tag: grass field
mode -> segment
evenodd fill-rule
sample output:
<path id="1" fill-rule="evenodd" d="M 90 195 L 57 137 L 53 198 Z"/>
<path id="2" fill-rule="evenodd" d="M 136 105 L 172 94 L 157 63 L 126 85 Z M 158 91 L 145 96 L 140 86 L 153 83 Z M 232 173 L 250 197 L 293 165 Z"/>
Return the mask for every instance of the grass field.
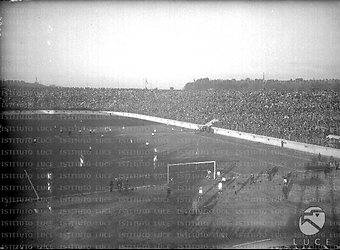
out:
<path id="1" fill-rule="evenodd" d="M 22 131 L 1 131 L 2 183 L 2 203 L 8 208 L 2 209 L 3 220 L 2 225 L 2 241 L 3 247 L 10 248 L 11 243 L 27 248 L 31 246 L 41 248 L 190 248 L 269 248 L 274 246 L 301 245 L 313 245 L 318 238 L 318 244 L 339 246 L 340 208 L 340 173 L 333 171 L 326 179 L 323 173 L 306 172 L 305 165 L 312 156 L 306 153 L 222 136 L 185 130 L 175 127 L 130 118 L 96 115 L 79 115 L 62 113 L 52 116 L 37 116 L 32 119 L 13 119 L 7 116 L 2 126 L 27 128 Z M 218 193 L 217 184 L 219 180 L 207 179 L 203 170 L 197 175 L 188 175 L 172 183 L 172 193 L 167 198 L 166 181 L 166 169 L 168 163 L 184 163 L 198 161 L 216 161 L 222 176 L 226 177 L 222 193 Z M 299 229 L 299 219 L 305 209 L 311 206 L 320 206 L 326 214 L 326 223 L 317 235 L 304 236 Z M 130 190 L 119 192 L 115 189 L 110 193 L 110 180 L 120 176 L 129 181 Z M 198 204 L 199 212 L 194 216 L 190 211 L 193 199 L 198 195 L 198 186 L 202 186 L 204 193 Z M 292 171 L 288 200 L 283 198 L 283 176 Z M 52 173 L 52 193 L 47 188 L 47 173 Z M 268 180 L 265 172 L 270 169 L 274 169 L 272 180 Z M 7 150 L 31 150 L 29 155 Z M 256 183 L 250 184 L 250 173 L 254 173 Z M 153 161 L 156 147 L 158 160 L 155 168 Z M 9 141 L 4 138 L 21 138 L 25 141 Z M 84 161 L 84 166 L 79 166 L 81 154 Z M 28 138 L 37 138 L 37 143 L 32 142 Z M 34 194 L 33 185 L 40 199 Z M 148 148 L 145 144 L 146 140 L 150 143 Z M 29 174 L 29 180 L 24 170 Z"/>

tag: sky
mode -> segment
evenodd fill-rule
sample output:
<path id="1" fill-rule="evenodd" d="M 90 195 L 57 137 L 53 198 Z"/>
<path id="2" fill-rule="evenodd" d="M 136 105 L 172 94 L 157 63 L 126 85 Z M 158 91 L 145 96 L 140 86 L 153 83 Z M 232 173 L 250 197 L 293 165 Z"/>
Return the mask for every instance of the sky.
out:
<path id="1" fill-rule="evenodd" d="M 70 3 L 65 1 L 38 2 L 1 3 L 1 78 L 22 80 L 33 83 L 37 77 L 39 82 L 45 85 L 56 85 L 68 87 L 77 87 L 150 88 L 167 89 L 171 87 L 182 89 L 186 83 L 200 78 L 221 79 L 261 79 L 264 71 L 265 79 L 325 79 L 340 78 L 340 1 L 323 2 L 311 1 L 182 1 L 79 1 Z"/>

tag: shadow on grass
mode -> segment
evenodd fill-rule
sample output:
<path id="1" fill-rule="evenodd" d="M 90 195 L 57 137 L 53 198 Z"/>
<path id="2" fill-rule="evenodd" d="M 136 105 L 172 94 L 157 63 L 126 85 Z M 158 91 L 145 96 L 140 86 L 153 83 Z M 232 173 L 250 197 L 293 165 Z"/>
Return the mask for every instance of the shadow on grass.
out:
<path id="1" fill-rule="evenodd" d="M 320 161 L 316 158 L 312 158 L 311 161 L 306 163 L 305 166 L 305 170 L 308 172 L 320 173 L 328 170 L 329 166 L 329 164 L 325 158 L 322 158 Z"/>
<path id="2" fill-rule="evenodd" d="M 218 192 L 216 192 L 216 193 L 207 200 L 206 200 L 202 206 L 200 207 L 204 207 L 208 206 L 208 204 L 212 203 L 215 199 L 217 202 Z"/>
<path id="3" fill-rule="evenodd" d="M 244 188 L 248 183 L 249 181 L 250 183 L 250 177 L 243 183 L 242 183 L 241 187 L 236 191 L 238 192 Z"/>
<path id="4" fill-rule="evenodd" d="M 257 182 L 257 181 L 263 174 L 263 170 L 261 170 L 257 175 L 256 179 L 255 177 L 255 182 Z"/>
<path id="5" fill-rule="evenodd" d="M 236 167 L 236 163 L 235 163 L 231 165 L 228 170 L 223 173 L 223 177 L 224 176 L 229 173 Z"/>
<path id="6" fill-rule="evenodd" d="M 302 180 L 297 180 L 293 182 L 298 185 L 299 185 L 302 190 L 304 190 L 309 186 L 317 186 L 317 187 L 322 185 L 325 183 L 321 180 L 320 180 L 318 176 L 313 176 L 310 178 L 305 178 Z M 292 183 L 291 181 L 290 183 Z"/>
<path id="7" fill-rule="evenodd" d="M 268 170 L 268 176 L 269 174 L 268 179 L 270 182 L 274 177 L 278 171 L 279 167 L 278 169 L 278 166 L 274 166 L 269 172 Z"/>

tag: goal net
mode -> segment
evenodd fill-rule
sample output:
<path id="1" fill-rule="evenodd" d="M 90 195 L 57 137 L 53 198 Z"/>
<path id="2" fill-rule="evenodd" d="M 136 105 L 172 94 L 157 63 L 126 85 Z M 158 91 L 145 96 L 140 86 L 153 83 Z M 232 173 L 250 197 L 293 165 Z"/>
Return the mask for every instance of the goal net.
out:
<path id="1" fill-rule="evenodd" d="M 167 164 L 167 184 L 171 183 L 178 184 L 183 184 L 185 183 L 190 184 L 195 183 L 205 178 L 209 178 L 214 179 L 216 178 L 216 161 L 205 161 L 201 162 L 191 162 L 185 163 Z"/>

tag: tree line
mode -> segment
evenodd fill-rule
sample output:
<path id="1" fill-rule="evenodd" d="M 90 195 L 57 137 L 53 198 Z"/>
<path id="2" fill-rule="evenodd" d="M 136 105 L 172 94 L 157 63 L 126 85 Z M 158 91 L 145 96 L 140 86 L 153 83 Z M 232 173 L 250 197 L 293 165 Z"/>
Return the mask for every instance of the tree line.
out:
<path id="1" fill-rule="evenodd" d="M 252 79 L 248 78 L 239 80 L 233 79 L 226 79 L 228 80 L 218 79 L 212 80 L 208 78 L 202 78 L 191 82 L 189 82 L 185 85 L 184 90 L 236 90 L 240 91 L 245 90 L 274 90 L 272 89 L 281 90 L 327 90 L 340 91 L 340 79 L 317 79 L 307 80 L 300 78 L 293 79 L 287 80 L 280 80 L 270 79 L 266 80 L 260 79 Z"/>

